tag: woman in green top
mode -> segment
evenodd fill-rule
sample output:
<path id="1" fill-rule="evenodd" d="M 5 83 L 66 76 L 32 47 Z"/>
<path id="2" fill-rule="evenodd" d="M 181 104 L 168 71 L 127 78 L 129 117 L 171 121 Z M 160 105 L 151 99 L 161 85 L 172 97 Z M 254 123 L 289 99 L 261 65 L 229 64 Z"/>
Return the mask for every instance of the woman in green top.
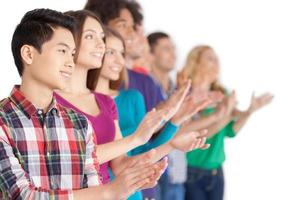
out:
<path id="1" fill-rule="evenodd" d="M 197 92 L 207 94 L 213 91 L 219 93 L 219 96 L 223 96 L 222 100 L 211 107 L 197 114 L 194 119 L 182 127 L 182 131 L 200 130 L 204 128 L 208 130 L 208 138 L 207 142 L 212 145 L 209 149 L 203 150 L 197 150 L 187 153 L 188 167 L 188 176 L 186 184 L 186 200 L 219 200 L 223 199 L 224 181 L 222 169 L 222 165 L 225 160 L 224 143 L 225 137 L 234 137 L 246 122 L 252 113 L 256 111 L 271 102 L 273 96 L 267 93 L 258 97 L 252 96 L 251 102 L 249 108 L 245 111 L 240 111 L 235 108 L 236 104 L 235 91 L 228 95 L 224 88 L 218 83 L 219 71 L 219 64 L 218 59 L 212 48 L 208 46 L 196 46 L 189 54 L 185 66 L 179 76 L 179 81 L 188 77 L 192 79 L 192 89 Z"/>

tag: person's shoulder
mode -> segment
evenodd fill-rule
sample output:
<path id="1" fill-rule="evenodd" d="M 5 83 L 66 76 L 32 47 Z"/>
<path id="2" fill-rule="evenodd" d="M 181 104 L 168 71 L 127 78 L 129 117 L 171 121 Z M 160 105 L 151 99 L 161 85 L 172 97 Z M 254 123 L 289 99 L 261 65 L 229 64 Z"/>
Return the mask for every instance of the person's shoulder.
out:
<path id="1" fill-rule="evenodd" d="M 126 89 L 128 90 L 123 90 L 119 93 L 122 95 L 127 97 L 128 98 L 132 98 L 143 97 L 141 93 L 137 90 L 133 89 Z"/>
<path id="2" fill-rule="evenodd" d="M 3 99 L 0 102 L 0 112 L 2 113 L 1 116 L 3 117 L 10 113 L 12 113 L 12 111 L 14 111 L 12 103 L 8 97 Z"/>
<path id="3" fill-rule="evenodd" d="M 128 73 L 137 79 L 141 79 L 145 81 L 152 82 L 154 83 L 154 80 L 148 75 L 136 72 L 132 70 L 127 70 L 131 73 Z"/>
<path id="4" fill-rule="evenodd" d="M 102 93 L 94 92 L 93 92 L 96 98 L 100 100 L 101 102 L 108 103 L 114 102 L 113 98 L 110 96 Z"/>

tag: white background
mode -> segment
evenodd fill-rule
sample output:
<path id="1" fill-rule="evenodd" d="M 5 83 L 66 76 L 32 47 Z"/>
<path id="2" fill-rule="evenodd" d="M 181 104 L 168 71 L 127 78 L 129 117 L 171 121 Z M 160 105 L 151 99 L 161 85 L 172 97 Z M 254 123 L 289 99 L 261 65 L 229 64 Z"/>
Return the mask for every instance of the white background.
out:
<path id="1" fill-rule="evenodd" d="M 226 189 L 226 200 L 283 199 L 300 199 L 299 183 L 300 177 L 299 151 L 300 133 L 299 128 L 300 120 L 299 116 L 300 108 L 299 82 L 300 52 L 300 7 L 296 1 L 277 1 L 257 0 L 245 1 L 237 0 L 221 1 L 187 0 L 183 1 L 161 0 L 144 0 L 140 2 L 144 10 L 145 18 L 145 28 L 147 33 L 159 30 L 169 33 L 173 38 L 177 48 L 178 56 L 178 70 L 183 64 L 187 53 L 196 44 L 208 44 L 214 47 L 221 61 L 222 75 L 222 81 L 229 89 L 236 89 L 241 110 L 247 106 L 252 91 L 262 92 L 269 91 L 276 95 L 273 103 L 253 116 L 237 138 L 226 141 L 226 147 L 227 159 L 225 163 Z M 40 7 L 56 9 L 62 11 L 81 9 L 85 3 L 85 0 L 28 0 L 24 1 L 10 0 L 1 6 L 0 19 L 1 30 L 0 41 L 0 98 L 7 97 L 13 85 L 20 82 L 13 60 L 10 48 L 11 37 L 15 27 L 25 12 L 31 9 Z"/>

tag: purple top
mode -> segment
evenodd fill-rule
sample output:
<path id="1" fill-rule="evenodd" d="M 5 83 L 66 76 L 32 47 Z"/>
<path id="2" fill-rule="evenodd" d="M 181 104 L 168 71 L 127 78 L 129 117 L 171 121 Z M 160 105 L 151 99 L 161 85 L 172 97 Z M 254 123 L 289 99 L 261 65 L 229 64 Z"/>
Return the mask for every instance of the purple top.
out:
<path id="1" fill-rule="evenodd" d="M 53 94 L 56 98 L 57 102 L 66 107 L 74 110 L 80 113 L 85 115 L 91 123 L 93 127 L 96 136 L 97 144 L 102 144 L 110 142 L 114 140 L 115 136 L 115 129 L 114 120 L 118 120 L 118 114 L 116 106 L 113 99 L 106 95 L 98 93 L 93 92 L 94 95 L 99 108 L 100 108 L 100 113 L 95 116 L 88 114 L 80 110 L 72 104 L 62 97 L 56 93 Z M 100 165 L 100 175 L 102 176 L 104 184 L 109 183 L 110 179 L 108 168 L 109 166 L 109 161 Z"/>
<path id="2" fill-rule="evenodd" d="M 151 110 L 156 106 L 162 101 L 164 100 L 161 89 L 157 83 L 148 75 L 142 74 L 128 69 L 128 74 L 129 82 L 128 89 L 133 89 L 137 90 L 141 93 L 144 98 L 144 101 L 146 106 L 146 110 L 147 112 Z M 120 89 L 125 89 L 123 84 L 122 88 Z"/>

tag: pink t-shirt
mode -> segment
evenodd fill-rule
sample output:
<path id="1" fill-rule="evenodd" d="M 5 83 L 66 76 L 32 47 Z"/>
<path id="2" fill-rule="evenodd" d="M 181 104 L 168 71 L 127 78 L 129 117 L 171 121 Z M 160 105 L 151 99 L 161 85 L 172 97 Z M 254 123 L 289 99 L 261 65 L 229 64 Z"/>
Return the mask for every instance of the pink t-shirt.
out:
<path id="1" fill-rule="evenodd" d="M 110 97 L 106 95 L 94 92 L 93 95 L 94 94 L 96 101 L 100 109 L 101 110 L 99 114 L 95 116 L 90 115 L 84 112 L 83 112 L 76 107 L 65 99 L 56 93 L 54 94 L 58 103 L 68 108 L 70 108 L 80 113 L 85 115 L 88 118 L 92 125 L 95 133 L 96 135 L 97 144 L 102 144 L 110 142 L 114 140 L 115 136 L 115 129 L 114 120 L 118 120 L 118 114 L 116 106 L 113 99 Z M 104 184 L 109 182 L 110 178 L 108 169 L 109 165 L 109 161 L 100 165 L 100 175 L 102 176 Z"/>

